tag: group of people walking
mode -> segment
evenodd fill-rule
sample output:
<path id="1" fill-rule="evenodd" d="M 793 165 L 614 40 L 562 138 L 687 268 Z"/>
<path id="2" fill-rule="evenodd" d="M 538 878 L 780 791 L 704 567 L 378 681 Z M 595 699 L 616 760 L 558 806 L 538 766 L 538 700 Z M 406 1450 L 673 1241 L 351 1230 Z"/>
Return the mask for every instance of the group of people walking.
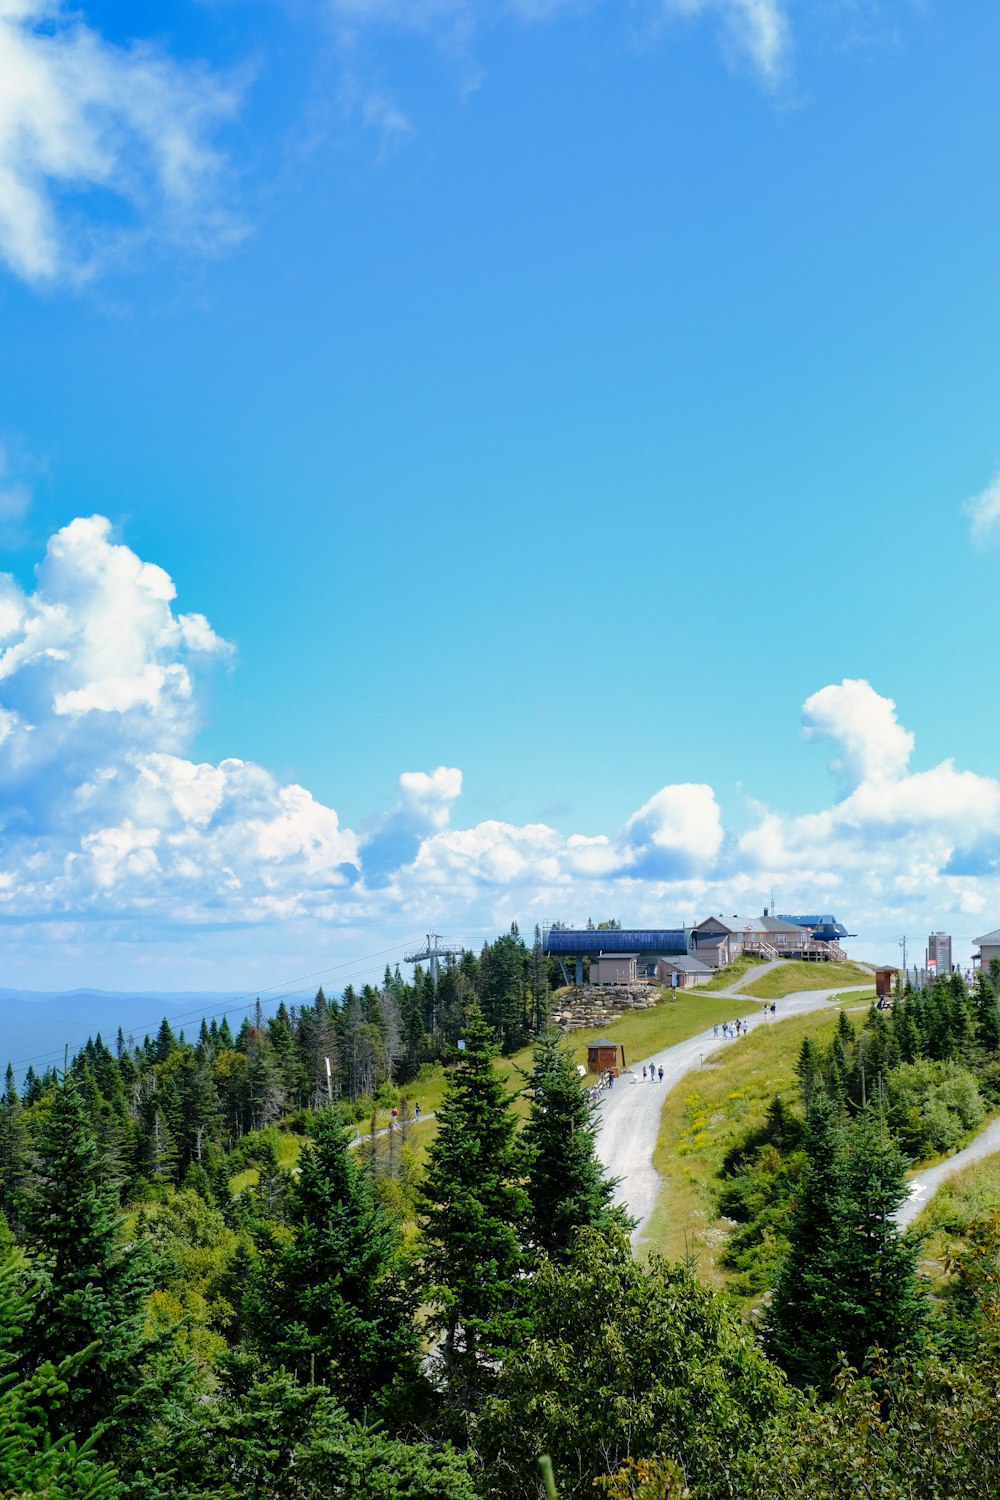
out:
<path id="1" fill-rule="evenodd" d="M 749 1032 L 750 1028 L 750 1022 L 738 1019 L 734 1022 L 721 1022 L 721 1036 L 726 1039 L 739 1037 Z M 776 1006 L 773 1002 L 770 1006 L 764 1005 L 762 1013 L 765 1019 L 769 1018 L 773 1019 L 776 1014 Z M 718 1039 L 720 1035 L 720 1025 L 716 1023 L 713 1027 L 713 1038 Z"/>
<path id="2" fill-rule="evenodd" d="M 749 1032 L 750 1028 L 749 1021 L 737 1019 L 733 1022 L 725 1022 L 713 1025 L 713 1037 L 717 1040 L 721 1036 L 726 1039 L 737 1038 Z M 642 1081 L 662 1082 L 664 1075 L 663 1065 L 642 1064 Z M 611 1088 L 613 1081 L 611 1072 L 601 1075 L 599 1083 L 593 1088 L 585 1091 L 591 1099 L 596 1100 L 605 1088 Z M 775 1018 L 777 1005 L 773 1004 L 763 1006 L 763 1014 L 765 1018 Z"/>
<path id="3" fill-rule="evenodd" d="M 724 1022 L 721 1026 L 721 1034 L 723 1038 L 738 1037 L 750 1030 L 749 1022 L 737 1020 L 733 1022 Z M 720 1027 L 717 1023 L 713 1028 L 713 1037 L 718 1038 L 720 1034 Z"/>

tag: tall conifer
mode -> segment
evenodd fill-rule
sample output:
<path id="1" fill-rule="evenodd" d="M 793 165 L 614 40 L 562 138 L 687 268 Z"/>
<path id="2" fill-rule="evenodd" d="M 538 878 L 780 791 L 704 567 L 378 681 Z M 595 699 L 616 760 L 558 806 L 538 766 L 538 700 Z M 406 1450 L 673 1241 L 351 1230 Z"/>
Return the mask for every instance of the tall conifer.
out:
<path id="1" fill-rule="evenodd" d="M 350 1412 L 360 1415 L 378 1405 L 388 1405 L 389 1388 L 408 1385 L 416 1378 L 418 1342 L 399 1275 L 399 1232 L 374 1198 L 370 1181 L 347 1148 L 343 1125 L 334 1111 L 323 1111 L 314 1123 L 311 1148 L 302 1154 L 300 1175 L 286 1196 L 285 1215 L 293 1230 L 293 1238 L 264 1237 L 260 1269 L 245 1300 L 252 1341 L 266 1360 L 295 1374 L 302 1382 L 325 1384 Z"/>
<path id="2" fill-rule="evenodd" d="M 49 1360 L 57 1361 L 93 1348 L 59 1406 L 56 1433 L 87 1433 L 104 1423 L 98 1452 L 117 1461 L 135 1461 L 181 1386 L 185 1371 L 164 1347 L 164 1341 L 146 1334 L 146 1302 L 154 1286 L 155 1265 L 145 1240 L 126 1239 L 116 1185 L 107 1176 L 76 1082 L 68 1076 L 56 1091 L 38 1143 L 34 1169 L 19 1197 L 20 1216 L 38 1275 L 34 1311 L 21 1345 L 22 1367 L 27 1374 Z"/>
<path id="3" fill-rule="evenodd" d="M 888 1133 L 879 1105 L 871 1103 L 850 1126 L 836 1101 L 818 1090 L 808 1111 L 803 1143 L 808 1159 L 802 1192 L 790 1231 L 790 1248 L 780 1272 L 764 1325 L 765 1347 L 797 1385 L 827 1388 L 841 1353 L 857 1367 L 871 1346 L 892 1350 L 913 1340 L 919 1331 L 924 1307 L 916 1272 L 917 1246 L 905 1239 L 892 1217 L 906 1197 L 905 1162 Z"/>
<path id="4" fill-rule="evenodd" d="M 605 1229 L 614 1221 L 625 1227 L 626 1215 L 611 1210 L 615 1184 L 607 1178 L 596 1154 L 594 1109 L 580 1087 L 580 1079 L 571 1053 L 558 1033 L 550 1032 L 538 1039 L 533 1050 L 533 1068 L 527 1085 L 531 1100 L 530 1115 L 522 1136 L 528 1167 L 526 1186 L 530 1204 L 527 1234 L 530 1243 L 556 1257 L 570 1251 L 577 1231 L 583 1227 Z"/>
<path id="5" fill-rule="evenodd" d="M 468 1011 L 460 1062 L 448 1075 L 445 1098 L 438 1112 L 438 1131 L 430 1150 L 421 1196 L 423 1257 L 429 1296 L 437 1309 L 429 1325 L 443 1335 L 442 1352 L 448 1377 L 468 1387 L 475 1385 L 484 1366 L 514 1334 L 517 1280 L 523 1264 L 520 1236 L 530 1207 L 522 1184 L 523 1152 L 517 1140 L 512 1097 L 495 1068 L 490 1031 L 477 1006 Z"/>

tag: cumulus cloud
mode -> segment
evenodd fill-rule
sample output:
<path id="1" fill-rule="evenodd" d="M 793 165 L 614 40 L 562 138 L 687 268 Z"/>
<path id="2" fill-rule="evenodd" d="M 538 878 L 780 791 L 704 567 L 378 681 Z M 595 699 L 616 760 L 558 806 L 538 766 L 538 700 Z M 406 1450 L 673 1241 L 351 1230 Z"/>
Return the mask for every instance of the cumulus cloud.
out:
<path id="1" fill-rule="evenodd" d="M 105 256 L 131 236 L 155 236 L 162 241 L 215 248 L 240 232 L 222 202 L 222 157 L 212 141 L 218 125 L 236 110 L 237 91 L 203 67 L 179 64 L 153 45 L 136 42 L 122 48 L 109 43 L 60 0 L 0 0 L 0 256 L 14 274 L 34 284 L 84 276 L 98 271 Z M 132 211 L 128 230 L 97 218 L 101 195 L 109 195 Z"/>
<path id="2" fill-rule="evenodd" d="M 677 879 L 701 875 L 714 867 L 723 839 L 720 810 L 710 786 L 679 784 L 666 786 L 637 811 L 615 835 L 563 834 L 541 822 L 520 826 L 488 819 L 469 829 L 447 829 L 422 841 L 410 874 L 422 881 L 455 888 L 468 881 L 472 887 L 548 884 L 569 892 L 576 882 L 605 881 L 619 879 Z"/>
<path id="3" fill-rule="evenodd" d="M 973 542 L 980 548 L 995 544 L 1000 538 L 1000 472 L 987 487 L 977 495 L 965 503 L 963 510 L 970 520 L 970 531 Z"/>
<path id="4" fill-rule="evenodd" d="M 468 925 L 470 913 L 487 914 L 495 930 L 514 917 L 523 923 L 554 914 L 573 921 L 591 914 L 667 926 L 699 918 L 712 909 L 754 914 L 776 884 L 782 892 L 782 909 L 833 909 L 875 938 L 900 922 L 937 927 L 947 922 L 960 933 L 993 902 L 1000 915 L 1000 781 L 944 761 L 927 769 L 911 769 L 915 736 L 899 723 L 895 704 L 865 681 L 848 679 L 815 692 L 802 707 L 805 735 L 834 741 L 840 795 L 829 805 L 798 816 L 752 804 L 752 824 L 742 835 L 727 834 L 714 789 L 704 784 L 667 784 L 612 833 L 562 833 L 544 823 L 520 825 L 487 819 L 471 828 L 450 825 L 423 838 L 413 863 L 392 873 L 386 887 L 402 911 L 428 901 L 452 929 Z"/>
<path id="5" fill-rule="evenodd" d="M 627 821 L 624 834 L 635 854 L 634 863 L 645 872 L 671 876 L 688 875 L 711 864 L 719 852 L 723 841 L 721 813 L 712 788 L 704 784 L 675 784 L 662 789 Z"/>
<path id="6" fill-rule="evenodd" d="M 802 709 L 806 735 L 834 739 L 842 753 L 832 767 L 847 785 L 847 793 L 828 808 L 795 817 L 760 808 L 756 824 L 737 841 L 732 867 L 766 885 L 776 882 L 783 888 L 813 893 L 850 910 L 859 925 L 917 918 L 930 929 L 948 921 L 961 925 L 964 917 L 981 912 L 991 898 L 1000 912 L 1000 780 L 956 767 L 950 758 L 926 770 L 909 770 L 915 737 L 897 722 L 895 704 L 862 681 L 846 680 L 812 695 Z"/>
<path id="7" fill-rule="evenodd" d="M 433 773 L 403 772 L 398 781 L 400 797 L 395 808 L 373 820 L 361 833 L 366 880 L 372 888 L 387 884 L 393 871 L 413 861 L 424 838 L 447 827 L 453 807 L 462 790 L 462 773 L 459 769 L 440 766 Z"/>
<path id="8" fill-rule="evenodd" d="M 33 591 L 0 574 L 0 917 L 8 926 L 130 921 L 133 938 L 247 926 L 282 934 L 298 921 L 312 946 L 336 931 L 377 937 L 434 923 L 466 937 L 556 915 L 570 921 L 613 915 L 632 922 L 672 926 L 716 910 L 754 913 L 777 883 L 784 909 L 835 909 L 855 925 L 907 921 L 987 923 L 991 901 L 1000 917 L 1000 781 L 945 762 L 913 770 L 914 736 L 898 722 L 895 705 L 866 682 L 851 679 L 819 689 L 802 707 L 805 734 L 835 743 L 839 796 L 828 805 L 799 815 L 752 805 L 751 826 L 738 836 L 727 828 L 714 788 L 702 783 L 667 783 L 616 828 L 557 829 L 544 822 L 461 821 L 462 772 L 450 766 L 401 773 L 394 806 L 355 831 L 301 785 L 282 783 L 261 765 L 232 756 L 212 765 L 193 756 L 200 675 L 232 652 L 204 615 L 178 609 L 174 580 L 115 537 L 106 518 L 76 519 L 51 537 Z"/>
<path id="9" fill-rule="evenodd" d="M 184 757 L 197 727 L 195 672 L 199 664 L 228 657 L 232 650 L 201 614 L 175 611 L 176 586 L 166 572 L 115 540 L 106 517 L 75 519 L 51 538 L 31 594 L 7 576 L 0 577 L 0 786 L 4 811 L 0 844 L 0 905 L 5 915 L 155 911 L 161 921 L 258 920 L 276 911 L 308 910 L 357 877 L 358 839 L 303 787 L 281 784 L 264 768 L 233 758 L 212 767 Z M 433 778 L 413 793 L 433 802 Z"/>
<path id="10" fill-rule="evenodd" d="M 898 724 L 895 702 L 878 694 L 866 680 L 846 678 L 842 683 L 825 687 L 807 700 L 803 709 L 803 731 L 806 739 L 831 739 L 840 746 L 840 755 L 830 766 L 850 788 L 866 781 L 880 781 L 904 772 L 913 748 L 914 736 Z"/>

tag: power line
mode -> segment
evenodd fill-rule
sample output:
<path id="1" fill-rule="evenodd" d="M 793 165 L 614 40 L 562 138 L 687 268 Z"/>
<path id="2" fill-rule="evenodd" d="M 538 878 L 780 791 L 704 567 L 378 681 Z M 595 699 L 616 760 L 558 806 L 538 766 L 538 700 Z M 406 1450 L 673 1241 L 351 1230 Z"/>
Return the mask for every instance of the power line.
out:
<path id="1" fill-rule="evenodd" d="M 376 971 L 371 967 L 359 970 L 360 965 L 371 965 L 374 960 L 413 946 L 417 939 L 407 939 L 353 960 L 346 960 L 295 978 L 235 995 L 210 1008 L 201 1007 L 165 1018 L 172 1027 L 183 1022 L 206 1020 L 232 1012 L 249 1011 L 259 998 L 279 990 L 285 991 L 316 978 L 346 969 L 352 969 L 359 978 Z M 16 1073 L 36 1063 L 50 1062 L 64 1054 L 66 1044 L 50 1051 L 10 1063 Z"/>

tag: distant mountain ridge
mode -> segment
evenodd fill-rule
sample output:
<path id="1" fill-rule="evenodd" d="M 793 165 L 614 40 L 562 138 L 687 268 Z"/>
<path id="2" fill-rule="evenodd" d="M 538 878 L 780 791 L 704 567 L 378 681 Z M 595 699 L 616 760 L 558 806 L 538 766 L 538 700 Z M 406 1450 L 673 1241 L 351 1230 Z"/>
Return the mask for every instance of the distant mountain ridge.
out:
<path id="1" fill-rule="evenodd" d="M 71 1056 L 98 1032 L 109 1046 L 113 1046 L 120 1026 L 125 1036 L 141 1043 L 146 1034 L 156 1031 L 165 1016 L 175 1031 L 184 1030 L 189 1040 L 195 1038 L 203 1017 L 228 1015 L 235 1030 L 257 999 L 245 991 L 110 991 L 83 987 L 69 992 L 0 988 L 0 1074 L 11 1061 L 20 1082 L 30 1062 L 39 1073 L 52 1064 L 61 1064 L 67 1045 Z M 261 998 L 266 1012 L 270 1014 L 284 997 L 287 1003 L 301 1003 L 312 998 L 313 991 Z"/>

